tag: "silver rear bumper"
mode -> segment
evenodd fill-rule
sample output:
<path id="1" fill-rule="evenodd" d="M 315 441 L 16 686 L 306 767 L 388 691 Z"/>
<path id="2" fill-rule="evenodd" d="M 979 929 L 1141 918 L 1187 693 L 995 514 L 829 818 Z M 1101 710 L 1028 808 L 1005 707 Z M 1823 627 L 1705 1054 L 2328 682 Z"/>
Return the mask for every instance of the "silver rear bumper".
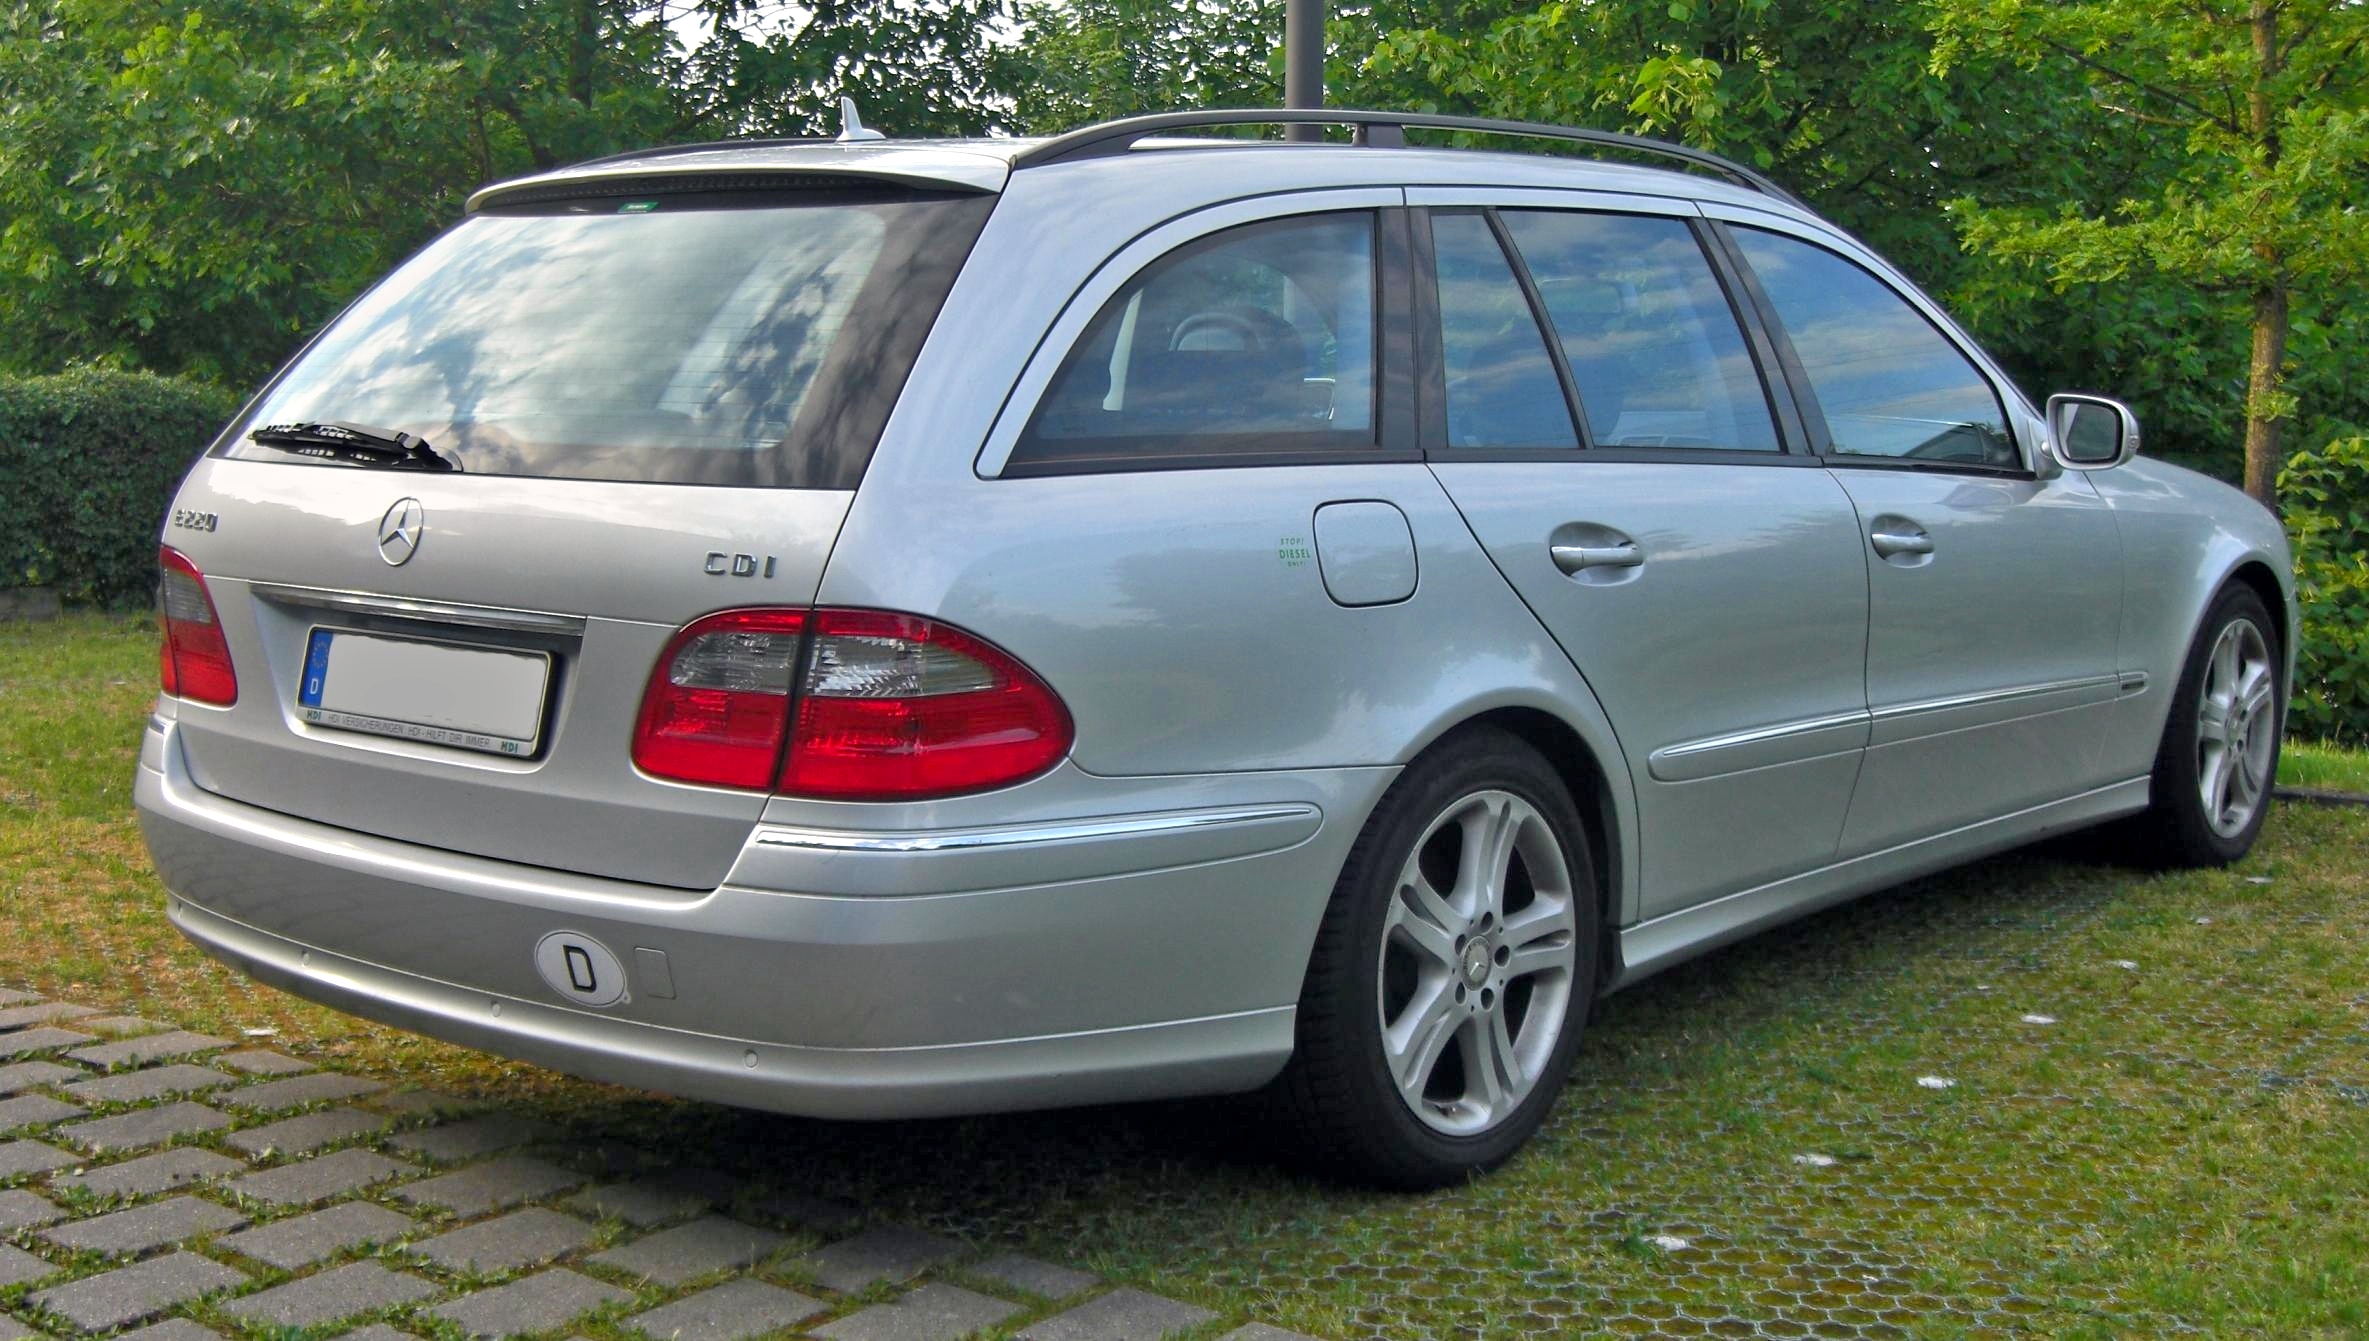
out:
<path id="1" fill-rule="evenodd" d="M 1236 805 L 1018 829 L 882 833 L 756 830 L 741 871 L 783 887 L 684 891 L 514 865 L 338 829 L 217 797 L 193 784 L 167 720 L 155 720 L 144 743 L 134 800 L 177 927 L 201 947 L 272 985 L 366 1018 L 587 1077 L 757 1108 L 839 1119 L 925 1116 L 1235 1091 L 1260 1085 L 1286 1060 L 1304 957 L 1354 824 L 1324 824 L 1327 815 L 1362 816 L 1392 769 L 1241 775 L 1252 792 Z M 534 945 L 555 929 L 593 937 L 636 966 L 626 999 L 602 1011 L 567 1002 L 535 972 Z M 870 891 L 941 888 L 981 849 L 977 867 L 997 888 L 886 895 Z M 638 951 L 662 952 L 671 984 L 644 975 Z"/>

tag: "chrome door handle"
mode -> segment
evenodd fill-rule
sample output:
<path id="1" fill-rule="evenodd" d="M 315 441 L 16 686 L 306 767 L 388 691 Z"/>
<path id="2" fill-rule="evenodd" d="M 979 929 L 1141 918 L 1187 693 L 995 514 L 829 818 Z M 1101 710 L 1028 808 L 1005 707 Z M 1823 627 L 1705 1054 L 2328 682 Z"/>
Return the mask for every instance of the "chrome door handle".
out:
<path id="1" fill-rule="evenodd" d="M 1930 535 L 1922 531 L 1877 530 L 1870 534 L 1871 543 L 1878 556 L 1889 558 L 1904 554 L 1931 555 L 1936 547 Z"/>
<path id="2" fill-rule="evenodd" d="M 1646 556 L 1634 541 L 1627 541 L 1605 546 L 1550 545 L 1550 554 L 1557 567 L 1567 575 L 1591 568 L 1633 568 L 1643 565 Z"/>

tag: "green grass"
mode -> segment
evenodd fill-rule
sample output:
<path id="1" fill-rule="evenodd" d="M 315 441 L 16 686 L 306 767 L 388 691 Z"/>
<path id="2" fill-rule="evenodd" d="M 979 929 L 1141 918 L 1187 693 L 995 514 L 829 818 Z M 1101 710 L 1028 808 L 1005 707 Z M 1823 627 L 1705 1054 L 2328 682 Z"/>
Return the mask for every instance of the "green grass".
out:
<path id="1" fill-rule="evenodd" d="M 2327 745 L 2290 741 L 2282 747 L 2278 775 L 2281 784 L 2369 795 L 2369 753 Z"/>
<path id="2" fill-rule="evenodd" d="M 154 639 L 144 622 L 87 617 L 0 633 L 0 979 L 210 1030 L 274 1027 L 284 1049 L 519 1107 L 590 1139 L 735 1173 L 751 1186 L 850 1199 L 871 1213 L 1079 1264 L 1160 1292 L 1322 1336 L 1716 1335 L 1737 1324 L 1913 1336 L 2353 1336 L 2369 1331 L 2369 809 L 2281 805 L 2252 857 L 2232 869 L 2156 876 L 2082 862 L 2068 848 L 2026 852 L 1892 890 L 1691 963 L 1605 1002 L 1556 1114 L 1536 1144 L 1497 1175 L 1425 1197 L 1379 1195 L 1311 1181 L 1267 1157 L 1257 1107 L 1239 1100 L 899 1124 L 826 1124 L 732 1110 L 586 1084 L 354 1021 L 259 988 L 196 954 L 169 930 L 128 809 L 128 780 L 153 681 Z M 605 1319 L 587 1329 L 596 1341 L 623 1341 Z"/>

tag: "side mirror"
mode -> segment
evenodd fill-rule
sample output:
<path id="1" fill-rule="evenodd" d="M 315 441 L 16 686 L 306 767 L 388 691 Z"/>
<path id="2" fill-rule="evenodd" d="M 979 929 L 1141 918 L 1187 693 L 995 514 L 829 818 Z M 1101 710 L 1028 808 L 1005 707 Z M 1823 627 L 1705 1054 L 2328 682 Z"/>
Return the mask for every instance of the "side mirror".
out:
<path id="1" fill-rule="evenodd" d="M 2050 396 L 2046 410 L 2055 455 L 2061 464 L 2074 470 L 2100 470 L 2122 465 L 2138 453 L 2142 439 L 2136 413 L 2118 400 L 2085 393 L 2062 393 Z"/>

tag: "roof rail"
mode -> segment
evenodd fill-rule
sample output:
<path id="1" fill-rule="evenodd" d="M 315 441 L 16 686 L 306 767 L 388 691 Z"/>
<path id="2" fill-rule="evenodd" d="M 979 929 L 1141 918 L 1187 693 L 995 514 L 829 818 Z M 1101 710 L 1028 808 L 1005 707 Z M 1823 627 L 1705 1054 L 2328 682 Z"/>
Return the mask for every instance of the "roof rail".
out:
<path id="1" fill-rule="evenodd" d="M 1354 128 L 1354 144 L 1385 148 L 1406 147 L 1405 130 L 1415 128 L 1581 143 L 1671 159 L 1712 171 L 1733 182 L 1795 204 L 1803 204 L 1797 196 L 1762 173 L 1720 155 L 1661 140 L 1615 132 L 1538 123 L 1435 114 L 1329 109 L 1218 109 L 1144 115 L 1090 125 L 1053 137 L 1024 151 L 1013 160 L 1014 170 L 1122 154 L 1146 137 L 1182 129 L 1240 125 L 1344 125 Z"/>

